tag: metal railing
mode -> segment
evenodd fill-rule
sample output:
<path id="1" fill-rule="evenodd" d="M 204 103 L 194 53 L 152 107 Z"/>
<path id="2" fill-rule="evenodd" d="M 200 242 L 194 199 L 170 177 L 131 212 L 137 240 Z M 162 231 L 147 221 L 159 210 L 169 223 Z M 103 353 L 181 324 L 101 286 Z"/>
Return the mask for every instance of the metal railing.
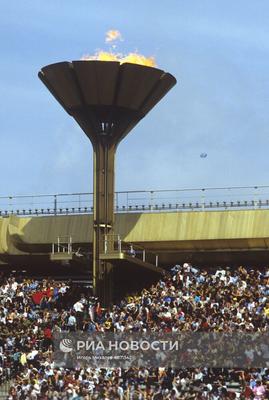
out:
<path id="1" fill-rule="evenodd" d="M 103 251 L 104 254 L 119 253 L 123 253 L 129 256 L 154 265 L 158 267 L 159 262 L 159 258 L 158 254 L 152 252 L 147 250 L 140 246 L 128 242 L 122 241 L 122 240 L 119 234 L 106 234 L 101 238 Z"/>
<path id="2" fill-rule="evenodd" d="M 149 190 L 127 191 L 119 191 L 115 193 L 115 212 L 122 213 L 176 211 L 195 211 L 229 209 L 269 209 L 269 185 L 262 186 L 223 187 L 215 188 L 198 188 L 171 190 Z M 20 215 L 27 216 L 81 214 L 89 214 L 93 212 L 93 193 L 77 193 L 65 194 L 61 193 L 59 194 L 4 196 L 0 197 L 0 216 Z"/>
<path id="3" fill-rule="evenodd" d="M 73 254 L 72 253 L 72 237 L 70 236 L 61 236 L 57 237 L 57 241 L 56 243 L 52 243 L 52 254 L 61 253 Z"/>

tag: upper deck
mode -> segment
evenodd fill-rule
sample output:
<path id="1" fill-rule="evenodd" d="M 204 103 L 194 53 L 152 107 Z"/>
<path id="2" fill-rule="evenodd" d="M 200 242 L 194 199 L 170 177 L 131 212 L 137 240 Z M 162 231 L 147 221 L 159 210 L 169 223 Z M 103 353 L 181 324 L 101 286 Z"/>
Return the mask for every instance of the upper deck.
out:
<path id="1" fill-rule="evenodd" d="M 231 188 L 166 191 L 117 192 L 115 202 L 115 233 L 119 234 L 123 242 L 132 243 L 158 254 L 160 265 L 170 264 L 187 260 L 200 263 L 246 263 L 254 265 L 267 263 L 269 244 L 269 186 L 259 186 L 249 188 Z M 47 259 L 52 245 L 58 237 L 71 236 L 74 246 L 86 249 L 91 254 L 92 232 L 93 228 L 91 194 L 31 196 L 11 196 L 1 199 L 9 202 L 0 219 L 0 259 L 5 262 L 23 256 L 24 262 L 29 262 L 29 257 L 37 256 Z"/>

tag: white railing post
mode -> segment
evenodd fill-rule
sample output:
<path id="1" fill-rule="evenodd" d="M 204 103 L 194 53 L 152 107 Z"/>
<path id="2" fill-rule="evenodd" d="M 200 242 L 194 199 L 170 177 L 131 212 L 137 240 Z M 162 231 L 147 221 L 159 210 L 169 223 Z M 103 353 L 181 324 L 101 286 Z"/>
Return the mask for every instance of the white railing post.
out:
<path id="1" fill-rule="evenodd" d="M 72 252 L 72 238 L 70 235 L 70 239 L 69 250 L 70 255 Z"/>
<path id="2" fill-rule="evenodd" d="M 154 191 L 150 191 L 150 211 L 154 210 L 153 209 L 154 194 Z"/>
<path id="3" fill-rule="evenodd" d="M 118 237 L 118 250 L 121 254 L 122 247 L 121 246 L 121 239 L 119 234 Z"/>
<path id="4" fill-rule="evenodd" d="M 156 255 L 155 264 L 157 268 L 158 266 L 158 255 Z"/>
<path id="5" fill-rule="evenodd" d="M 117 210 L 119 206 L 118 192 L 115 193 L 116 197 L 115 195 L 116 198 L 115 199 L 116 207 L 113 207 Z"/>
<path id="6" fill-rule="evenodd" d="M 57 215 L 57 195 L 54 195 L 54 215 Z"/>
<path id="7" fill-rule="evenodd" d="M 205 193 L 204 195 L 205 189 L 202 189 L 202 209 L 204 212 L 205 208 Z"/>
<path id="8" fill-rule="evenodd" d="M 254 188 L 254 209 L 257 209 L 258 203 L 258 190 L 257 192 L 258 187 L 256 185 Z"/>
<path id="9" fill-rule="evenodd" d="M 144 248 L 143 250 L 143 262 L 145 262 L 146 258 L 146 252 Z"/>
<path id="10" fill-rule="evenodd" d="M 107 235 L 105 235 L 104 238 L 104 253 L 107 254 L 108 244 L 107 242 L 108 238 L 107 240 Z"/>

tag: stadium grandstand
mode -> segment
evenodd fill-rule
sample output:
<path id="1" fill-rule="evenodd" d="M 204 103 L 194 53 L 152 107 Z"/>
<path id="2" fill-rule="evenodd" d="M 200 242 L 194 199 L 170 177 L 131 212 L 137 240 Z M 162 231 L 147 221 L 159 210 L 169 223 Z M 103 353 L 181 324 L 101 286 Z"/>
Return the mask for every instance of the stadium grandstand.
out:
<path id="1" fill-rule="evenodd" d="M 269 272 L 267 263 L 269 232 L 264 222 L 269 215 L 267 204 L 268 187 L 230 188 L 116 193 L 115 210 L 116 214 L 115 237 L 105 239 L 113 241 L 116 268 L 120 271 L 117 280 L 127 267 L 128 273 L 117 282 L 114 305 L 107 309 L 93 296 L 91 271 L 92 259 L 92 194 L 7 197 L 1 199 L 0 242 L 2 270 L 0 290 L 1 314 L 1 382 L 2 398 L 11 399 L 171 399 L 221 400 L 226 399 L 267 399 L 269 395 L 269 383 L 268 346 L 264 351 L 262 368 L 251 368 L 251 362 L 255 356 L 255 349 L 247 355 L 250 362 L 240 368 L 210 368 L 206 367 L 188 368 L 90 368 L 70 369 L 53 365 L 53 334 L 60 332 L 167 332 L 268 332 L 269 313 Z M 108 247 L 104 239 L 103 246 L 104 257 Z M 122 252 L 127 258 L 119 259 Z"/>

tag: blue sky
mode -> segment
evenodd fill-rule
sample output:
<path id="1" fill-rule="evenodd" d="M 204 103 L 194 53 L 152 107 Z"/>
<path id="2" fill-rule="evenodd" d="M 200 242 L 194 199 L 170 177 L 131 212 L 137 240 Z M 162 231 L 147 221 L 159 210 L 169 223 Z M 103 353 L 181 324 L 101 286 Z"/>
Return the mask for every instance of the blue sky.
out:
<path id="1" fill-rule="evenodd" d="M 157 189 L 176 189 L 180 188 L 269 184 L 269 111 L 269 2 L 245 0 L 168 0 L 164 1 L 148 0 L 125 1 L 85 0 L 7 1 L 1 0 L 0 43 L 1 56 L 0 69 L 0 143 L 1 149 L 0 164 L 1 176 L 0 195 L 38 193 L 52 193 L 83 192 L 92 190 L 92 150 L 90 142 L 72 119 L 64 111 L 36 76 L 42 66 L 58 61 L 79 59 L 84 53 L 93 53 L 98 49 L 107 47 L 104 41 L 106 30 L 118 29 L 125 39 L 118 47 L 124 53 L 137 49 L 142 54 L 155 56 L 159 67 L 175 75 L 179 82 L 172 90 L 118 147 L 116 167 L 116 190 Z M 201 152 L 207 152 L 207 158 L 200 158 Z"/>

